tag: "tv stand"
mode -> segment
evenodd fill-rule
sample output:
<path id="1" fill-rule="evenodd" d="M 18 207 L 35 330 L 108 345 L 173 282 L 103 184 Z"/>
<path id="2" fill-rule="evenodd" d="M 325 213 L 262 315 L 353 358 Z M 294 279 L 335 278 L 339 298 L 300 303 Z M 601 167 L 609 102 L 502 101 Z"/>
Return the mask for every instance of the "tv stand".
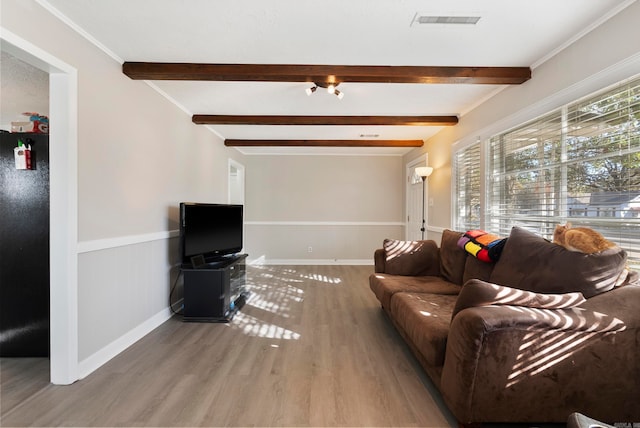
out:
<path id="1" fill-rule="evenodd" d="M 182 264 L 182 270 L 184 277 L 183 321 L 192 322 L 229 322 L 244 303 L 248 295 L 246 288 L 246 262 L 247 254 L 238 254 L 221 259 L 218 259 L 195 269 L 189 264 Z"/>

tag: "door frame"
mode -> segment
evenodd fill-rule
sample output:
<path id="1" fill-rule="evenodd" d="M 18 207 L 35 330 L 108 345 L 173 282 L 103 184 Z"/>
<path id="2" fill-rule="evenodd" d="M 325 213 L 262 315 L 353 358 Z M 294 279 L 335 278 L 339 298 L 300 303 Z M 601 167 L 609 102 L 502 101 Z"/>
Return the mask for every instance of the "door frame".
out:
<path id="1" fill-rule="evenodd" d="M 52 383 L 63 385 L 70 384 L 78 380 L 78 203 L 78 163 L 77 159 L 78 99 L 78 78 L 76 69 L 1 26 L 0 28 L 0 41 L 2 50 L 35 67 L 49 73 L 50 159 L 50 379 Z"/>

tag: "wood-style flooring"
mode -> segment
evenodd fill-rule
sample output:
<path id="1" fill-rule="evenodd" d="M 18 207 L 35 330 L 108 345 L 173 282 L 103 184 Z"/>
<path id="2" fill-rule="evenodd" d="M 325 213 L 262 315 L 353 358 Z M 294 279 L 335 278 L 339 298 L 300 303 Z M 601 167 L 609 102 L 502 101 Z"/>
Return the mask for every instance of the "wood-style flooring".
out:
<path id="1" fill-rule="evenodd" d="M 251 293 L 248 302 L 229 324 L 185 323 L 178 317 L 172 318 L 86 378 L 68 386 L 48 385 L 48 360 L 2 359 L 1 364 L 1 426 L 378 426 L 455 427 L 456 423 L 443 404 L 439 395 L 384 315 L 368 284 L 368 275 L 374 271 L 372 266 L 247 266 L 248 286 Z"/>

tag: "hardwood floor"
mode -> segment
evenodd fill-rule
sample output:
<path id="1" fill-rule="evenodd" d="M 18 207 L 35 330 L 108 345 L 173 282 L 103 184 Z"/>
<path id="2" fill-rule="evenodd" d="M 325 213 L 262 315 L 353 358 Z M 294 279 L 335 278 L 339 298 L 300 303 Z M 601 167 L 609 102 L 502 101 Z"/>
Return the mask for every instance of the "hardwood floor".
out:
<path id="1" fill-rule="evenodd" d="M 24 380 L 22 392 L 16 385 L 18 362 L 2 360 L 2 426 L 398 426 L 451 427 L 457 424 L 442 403 L 438 394 L 386 318 L 368 285 L 368 276 L 374 269 L 370 266 L 247 266 L 249 301 L 230 324 L 183 323 L 178 316 L 171 319 L 86 378 L 68 386 L 41 385 L 35 389 L 36 381 Z"/>
<path id="2" fill-rule="evenodd" d="M 2 416 L 44 388 L 49 385 L 50 374 L 48 358 L 2 358 L 0 361 L 0 426 L 3 426 L 2 420 Z"/>

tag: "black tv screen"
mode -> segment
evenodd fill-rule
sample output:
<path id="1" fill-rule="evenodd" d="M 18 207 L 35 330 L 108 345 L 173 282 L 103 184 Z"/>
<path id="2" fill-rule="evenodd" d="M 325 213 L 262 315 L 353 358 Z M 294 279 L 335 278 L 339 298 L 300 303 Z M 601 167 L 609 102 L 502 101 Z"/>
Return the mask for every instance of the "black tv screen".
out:
<path id="1" fill-rule="evenodd" d="M 203 255 L 208 262 L 227 255 L 238 253 L 243 247 L 243 205 L 221 204 L 195 203 L 181 202 L 180 207 L 180 243 L 182 263 L 190 263 L 191 257 Z"/>

